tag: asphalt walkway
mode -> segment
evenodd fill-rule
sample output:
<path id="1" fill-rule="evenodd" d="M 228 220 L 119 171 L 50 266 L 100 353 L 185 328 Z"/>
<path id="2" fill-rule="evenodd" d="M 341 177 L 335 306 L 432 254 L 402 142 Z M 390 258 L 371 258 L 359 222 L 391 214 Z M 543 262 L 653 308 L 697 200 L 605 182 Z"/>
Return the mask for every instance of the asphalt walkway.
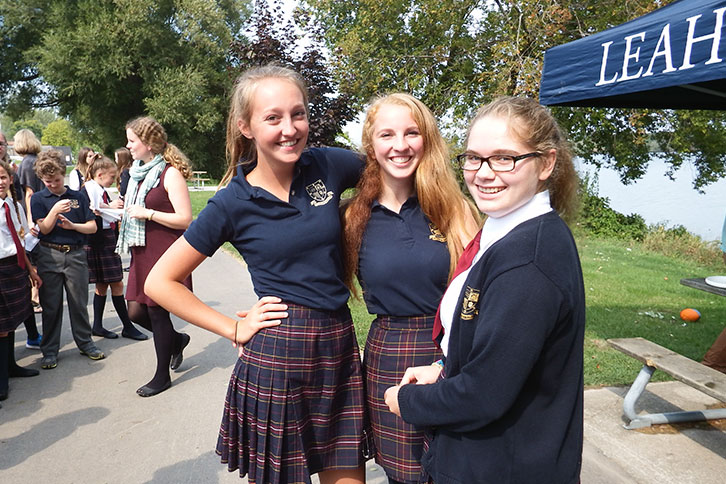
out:
<path id="1" fill-rule="evenodd" d="M 237 355 L 230 342 L 175 318 L 175 326 L 192 336 L 179 372 L 172 373 L 173 388 L 152 398 L 142 399 L 134 391 L 150 379 L 156 366 L 152 340 L 141 342 L 120 338 L 115 340 L 97 339 L 98 346 L 107 354 L 107 359 L 95 362 L 78 354 L 65 318 L 58 367 L 33 378 L 11 380 L 10 395 L 0 410 L 0 481 L 10 483 L 244 483 L 236 473 L 228 473 L 214 452 L 227 382 Z M 629 431 L 622 428 L 622 388 L 607 388 L 585 391 L 585 441 L 582 484 L 679 483 L 723 483 L 726 475 L 726 433 L 723 426 L 692 425 L 685 428 Z M 256 301 L 244 263 L 220 250 L 194 273 L 194 290 L 201 299 L 227 315 L 249 307 Z M 702 408 L 719 403 L 679 382 L 649 384 L 642 406 L 647 412 Z M 17 333 L 16 354 L 21 365 L 39 368 L 40 352 L 24 348 L 25 332 L 21 325 Z M 121 327 L 109 300 L 104 320 L 106 328 L 120 332 Z M 386 483 L 380 468 L 368 462 L 368 484 Z"/>

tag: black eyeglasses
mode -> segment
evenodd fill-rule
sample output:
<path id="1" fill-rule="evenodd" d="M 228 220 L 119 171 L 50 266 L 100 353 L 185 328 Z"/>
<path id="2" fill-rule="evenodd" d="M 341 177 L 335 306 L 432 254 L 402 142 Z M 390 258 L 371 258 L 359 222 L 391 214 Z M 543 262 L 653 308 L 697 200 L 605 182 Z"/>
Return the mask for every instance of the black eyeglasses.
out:
<path id="1" fill-rule="evenodd" d="M 470 153 L 464 153 L 455 157 L 461 169 L 469 171 L 478 171 L 484 162 L 488 164 L 491 170 L 495 172 L 508 172 L 514 170 L 516 162 L 531 157 L 541 156 L 544 153 L 538 152 L 533 152 L 520 155 L 507 155 L 499 154 L 483 157 Z"/>

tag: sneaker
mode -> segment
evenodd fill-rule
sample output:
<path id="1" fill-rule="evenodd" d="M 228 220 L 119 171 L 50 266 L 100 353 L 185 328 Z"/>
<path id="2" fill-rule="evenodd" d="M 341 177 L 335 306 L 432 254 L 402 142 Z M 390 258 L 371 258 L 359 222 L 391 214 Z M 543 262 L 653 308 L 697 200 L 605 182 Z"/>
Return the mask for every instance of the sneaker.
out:
<path id="1" fill-rule="evenodd" d="M 82 350 L 80 351 L 81 355 L 87 356 L 88 357 L 92 360 L 100 360 L 105 358 L 105 354 L 100 350 L 94 347 L 88 350 Z"/>
<path id="2" fill-rule="evenodd" d="M 44 369 L 52 369 L 57 367 L 57 357 L 53 355 L 45 355 L 41 360 L 41 368 Z"/>
<path id="3" fill-rule="evenodd" d="M 29 337 L 26 341 L 26 348 L 31 349 L 35 349 L 39 350 L 41 341 L 42 335 L 39 334 L 37 338 L 33 339 Z"/>

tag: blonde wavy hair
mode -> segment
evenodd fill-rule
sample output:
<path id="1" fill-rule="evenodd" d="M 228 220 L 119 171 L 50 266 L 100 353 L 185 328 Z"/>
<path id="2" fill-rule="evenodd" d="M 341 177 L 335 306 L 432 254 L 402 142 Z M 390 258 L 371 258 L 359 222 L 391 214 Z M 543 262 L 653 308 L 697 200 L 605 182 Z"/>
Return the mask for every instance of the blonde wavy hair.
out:
<path id="1" fill-rule="evenodd" d="M 298 87 L 302 93 L 306 114 L 309 114 L 308 103 L 308 92 L 302 77 L 294 70 L 271 63 L 264 66 L 252 68 L 244 72 L 237 78 L 231 97 L 226 133 L 226 148 L 227 170 L 219 185 L 225 186 L 234 176 L 239 165 L 253 163 L 256 159 L 256 146 L 254 141 L 245 137 L 239 130 L 238 121 L 250 122 L 253 106 L 254 95 L 258 86 L 264 81 L 270 79 L 281 79 L 289 81 Z"/>
<path id="2" fill-rule="evenodd" d="M 192 167 L 190 161 L 180 149 L 167 141 L 167 135 L 162 125 L 150 116 L 143 116 L 130 120 L 126 125 L 126 129 L 131 129 L 145 145 L 149 146 L 154 155 L 160 154 L 166 162 L 170 164 L 180 172 L 186 180 L 192 178 Z"/>
<path id="3" fill-rule="evenodd" d="M 371 204 L 381 195 L 382 181 L 379 164 L 376 158 L 373 143 L 373 129 L 379 109 L 385 105 L 394 105 L 408 108 L 423 138 L 423 153 L 415 174 L 415 189 L 422 211 L 446 237 L 450 260 L 449 279 L 464 248 L 463 240 L 469 241 L 475 234 L 470 229 L 472 217 L 479 226 L 480 218 L 478 210 L 463 194 L 458 184 L 449 159 L 449 150 L 439 131 L 433 114 L 421 101 L 406 93 L 394 93 L 374 99 L 366 114 L 362 135 L 362 146 L 366 159 L 365 167 L 357 188 L 357 194 L 348 205 L 343 216 L 344 265 L 346 285 L 354 291 L 353 277 L 358 271 L 358 257 L 364 232 L 371 215 Z"/>

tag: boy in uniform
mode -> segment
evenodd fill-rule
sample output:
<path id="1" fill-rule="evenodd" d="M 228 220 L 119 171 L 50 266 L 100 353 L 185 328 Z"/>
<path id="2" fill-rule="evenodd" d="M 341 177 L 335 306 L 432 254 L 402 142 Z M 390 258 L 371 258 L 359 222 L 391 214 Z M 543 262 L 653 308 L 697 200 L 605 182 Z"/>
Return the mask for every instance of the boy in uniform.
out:
<path id="1" fill-rule="evenodd" d="M 85 249 L 86 235 L 96 232 L 95 216 L 91 211 L 86 196 L 64 185 L 65 166 L 61 159 L 61 153 L 54 149 L 39 153 L 35 166 L 35 172 L 46 187 L 31 197 L 32 219 L 40 226 L 40 239 L 37 261 L 38 272 L 44 283 L 40 290 L 40 298 L 43 309 L 42 318 L 43 328 L 41 369 L 51 369 L 56 367 L 60 343 L 63 289 L 65 288 L 73 337 L 82 354 L 93 360 L 106 358 L 92 340 L 87 308 L 88 296 L 88 270 Z"/>

